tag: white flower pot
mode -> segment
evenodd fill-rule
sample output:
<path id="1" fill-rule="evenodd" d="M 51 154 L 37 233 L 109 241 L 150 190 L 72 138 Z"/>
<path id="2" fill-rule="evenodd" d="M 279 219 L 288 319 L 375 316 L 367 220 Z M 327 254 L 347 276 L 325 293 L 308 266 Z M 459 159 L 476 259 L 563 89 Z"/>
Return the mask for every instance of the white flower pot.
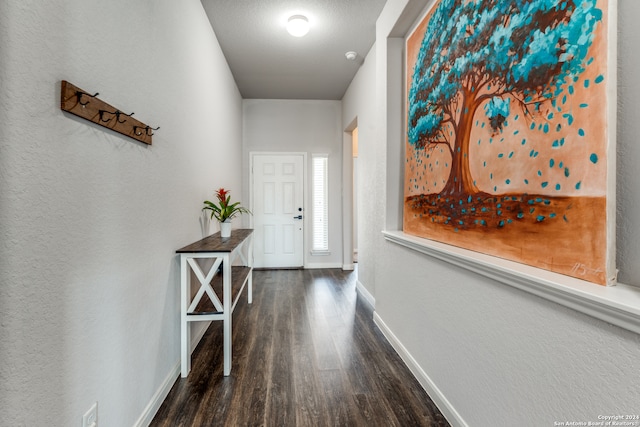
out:
<path id="1" fill-rule="evenodd" d="M 220 226 L 221 236 L 223 238 L 229 238 L 231 235 L 232 224 L 231 221 L 226 221 L 224 222 L 220 222 Z"/>

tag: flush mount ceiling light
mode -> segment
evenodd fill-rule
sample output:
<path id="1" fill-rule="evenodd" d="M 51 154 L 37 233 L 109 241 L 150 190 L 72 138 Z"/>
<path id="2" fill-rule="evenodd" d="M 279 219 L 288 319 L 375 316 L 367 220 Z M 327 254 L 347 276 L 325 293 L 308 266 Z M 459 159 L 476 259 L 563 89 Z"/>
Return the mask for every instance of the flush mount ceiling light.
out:
<path id="1" fill-rule="evenodd" d="M 347 59 L 351 61 L 354 61 L 357 57 L 357 53 L 353 51 L 349 51 L 345 53 L 346 60 Z"/>
<path id="2" fill-rule="evenodd" d="M 293 36 L 297 37 L 301 37 L 307 34 L 309 30 L 309 22 L 306 16 L 300 15 L 292 15 L 288 20 L 286 27 L 288 32 Z"/>

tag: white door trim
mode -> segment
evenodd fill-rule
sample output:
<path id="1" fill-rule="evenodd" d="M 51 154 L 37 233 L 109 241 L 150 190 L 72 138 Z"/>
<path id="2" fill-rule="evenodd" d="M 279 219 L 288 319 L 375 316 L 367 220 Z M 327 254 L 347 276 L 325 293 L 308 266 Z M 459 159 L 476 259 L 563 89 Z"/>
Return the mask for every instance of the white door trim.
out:
<path id="1" fill-rule="evenodd" d="M 285 156 L 298 155 L 303 157 L 303 228 L 304 232 L 303 241 L 303 267 L 307 269 L 308 261 L 308 223 L 307 206 L 309 206 L 308 176 L 307 159 L 307 152 L 282 152 L 260 151 L 249 151 L 250 162 L 249 177 L 250 210 L 253 211 L 255 206 L 254 203 L 254 175 L 253 171 L 254 167 L 254 160 L 255 156 Z M 250 228 L 254 229 L 254 219 L 252 215 L 250 215 Z"/>

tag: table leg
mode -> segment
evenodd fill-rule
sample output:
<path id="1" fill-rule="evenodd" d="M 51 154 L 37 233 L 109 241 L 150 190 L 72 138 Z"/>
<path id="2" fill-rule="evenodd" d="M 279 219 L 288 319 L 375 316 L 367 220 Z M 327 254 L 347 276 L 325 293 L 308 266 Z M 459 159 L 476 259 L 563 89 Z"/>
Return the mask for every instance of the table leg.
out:
<path id="1" fill-rule="evenodd" d="M 253 268 L 253 235 L 250 235 L 249 238 L 247 254 L 247 261 L 248 267 Z M 253 270 L 249 273 L 248 284 L 248 304 L 252 304 L 252 280 Z"/>
<path id="2" fill-rule="evenodd" d="M 190 328 L 187 318 L 187 314 L 189 302 L 190 274 L 186 255 L 181 255 L 181 300 L 180 304 L 181 308 L 181 377 L 185 378 L 188 374 L 191 368 L 190 341 Z"/>
<path id="3" fill-rule="evenodd" d="M 223 300 L 224 310 L 223 319 L 224 363 L 223 369 L 224 373 L 224 376 L 229 376 L 231 369 L 232 341 L 232 317 L 231 308 L 233 304 L 232 298 L 231 287 L 232 280 L 231 275 L 230 255 L 225 255 L 223 259 Z"/>

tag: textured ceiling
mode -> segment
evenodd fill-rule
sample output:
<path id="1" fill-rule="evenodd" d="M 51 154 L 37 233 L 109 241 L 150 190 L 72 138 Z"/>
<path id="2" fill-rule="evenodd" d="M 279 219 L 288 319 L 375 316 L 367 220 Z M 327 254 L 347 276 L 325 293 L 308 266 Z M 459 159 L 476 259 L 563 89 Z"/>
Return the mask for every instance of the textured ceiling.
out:
<path id="1" fill-rule="evenodd" d="M 387 0 L 201 0 L 242 95 L 246 99 L 323 99 L 338 100 L 342 98 L 348 86 L 375 40 L 375 22 Z M 286 32 L 285 25 L 288 17 L 295 14 L 302 14 L 308 17 L 311 25 L 309 33 L 301 38 L 292 37 Z M 354 62 L 344 58 L 347 51 L 358 52 L 358 57 Z"/>

